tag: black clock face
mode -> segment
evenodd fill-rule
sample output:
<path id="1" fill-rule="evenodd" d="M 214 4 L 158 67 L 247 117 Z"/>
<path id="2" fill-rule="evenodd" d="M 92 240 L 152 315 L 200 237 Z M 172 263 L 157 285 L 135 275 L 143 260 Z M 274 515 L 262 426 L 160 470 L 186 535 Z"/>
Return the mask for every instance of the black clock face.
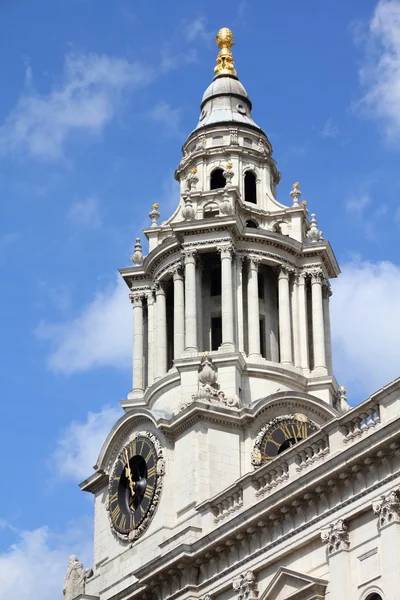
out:
<path id="1" fill-rule="evenodd" d="M 157 454 L 153 442 L 144 436 L 139 436 L 125 447 L 119 455 L 110 480 L 109 495 L 109 506 L 110 516 L 113 526 L 120 534 L 127 535 L 141 524 L 149 510 L 154 496 L 157 480 Z"/>
<path id="2" fill-rule="evenodd" d="M 308 419 L 304 420 L 289 418 L 273 423 L 266 431 L 260 443 L 259 448 L 261 454 L 261 458 L 264 463 L 270 460 L 297 443 L 313 434 L 319 428 Z"/>

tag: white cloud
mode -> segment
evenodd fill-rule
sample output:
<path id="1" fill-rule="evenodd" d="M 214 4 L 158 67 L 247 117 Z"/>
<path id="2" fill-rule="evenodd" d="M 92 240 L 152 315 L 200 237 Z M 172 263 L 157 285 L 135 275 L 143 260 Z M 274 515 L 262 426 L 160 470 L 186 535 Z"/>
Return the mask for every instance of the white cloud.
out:
<path id="1" fill-rule="evenodd" d="M 116 58 L 105 55 L 89 54 L 67 54 L 62 81 L 47 94 L 41 95 L 34 90 L 31 83 L 32 75 L 29 68 L 26 89 L 0 129 L 0 152 L 7 153 L 22 151 L 33 157 L 50 161 L 62 158 L 66 142 L 74 136 L 99 134 L 113 117 L 121 101 L 123 93 L 127 90 L 131 90 L 148 84 L 154 76 L 152 69 L 139 63 L 132 63 L 124 58 Z"/>
<path id="2" fill-rule="evenodd" d="M 103 291 L 98 292 L 95 297 L 81 312 L 76 318 L 70 321 L 53 324 L 43 322 L 38 326 L 36 333 L 39 338 L 50 342 L 52 349 L 48 361 L 49 367 L 52 371 L 67 374 L 86 371 L 96 367 L 110 366 L 120 368 L 129 368 L 132 349 L 132 310 L 128 295 L 128 289 L 122 278 L 118 277 L 116 284 L 109 286 Z"/>
<path id="3" fill-rule="evenodd" d="M 360 81 L 366 88 L 366 92 L 358 106 L 364 110 L 372 117 L 380 119 L 384 127 L 384 132 L 388 140 L 400 142 L 400 113 L 399 109 L 400 103 L 400 0 L 379 0 L 369 26 L 369 30 L 365 40 L 366 44 L 366 57 L 364 65 L 360 70 Z"/>
<path id="4" fill-rule="evenodd" d="M 370 205 L 371 201 L 371 196 L 367 193 L 361 193 L 358 195 L 352 195 L 347 201 L 345 207 L 346 207 L 346 211 L 360 218 L 365 212 L 366 208 Z"/>
<path id="5" fill-rule="evenodd" d="M 152 109 L 149 114 L 152 119 L 157 122 L 161 123 L 165 128 L 168 133 L 176 134 L 180 133 L 179 129 L 180 123 L 180 115 L 181 111 L 179 108 L 173 109 L 169 103 L 161 102 Z"/>
<path id="6" fill-rule="evenodd" d="M 79 482 L 88 477 L 93 471 L 93 467 L 97 460 L 101 447 L 115 422 L 124 414 L 119 406 L 112 407 L 106 406 L 98 413 L 89 412 L 86 422 L 82 422 L 74 421 L 62 432 L 57 444 L 55 451 L 52 457 L 52 464 L 57 466 L 57 473 L 60 478 L 67 479 L 71 479 Z"/>
<path id="7" fill-rule="evenodd" d="M 338 125 L 334 123 L 333 118 L 330 116 L 327 120 L 323 128 L 320 133 L 320 135 L 324 138 L 335 138 L 337 137 L 339 133 L 339 129 Z"/>
<path id="8" fill-rule="evenodd" d="M 196 39 L 200 38 L 209 45 L 212 39 L 212 35 L 207 29 L 206 25 L 207 21 L 204 16 L 200 16 L 189 22 L 187 21 L 183 21 L 182 27 L 185 40 L 189 43 L 193 43 Z"/>
<path id="9" fill-rule="evenodd" d="M 360 394 L 365 396 L 375 391 L 400 375 L 400 321 L 399 317 L 400 295 L 400 267 L 390 262 L 370 262 L 355 260 L 344 265 L 341 276 L 333 282 L 333 294 L 331 304 L 332 328 L 332 337 L 334 344 L 334 370 L 340 382 L 354 391 L 354 394 Z"/>
<path id="10" fill-rule="evenodd" d="M 76 553 L 85 566 L 90 566 L 92 562 L 92 551 L 91 544 L 93 523 L 88 520 L 70 523 L 62 535 L 54 533 L 48 527 L 41 527 L 31 531 L 22 531 L 17 534 L 12 544 L 0 553 L 0 600 L 8 600 L 12 598 L 20 600 L 52 600 L 62 597 L 63 582 L 68 562 L 68 555 Z"/>
<path id="11" fill-rule="evenodd" d="M 93 197 L 90 197 L 85 200 L 80 202 L 75 202 L 71 207 L 68 214 L 68 217 L 72 224 L 81 229 L 90 230 L 95 230 L 100 228 L 102 224 L 102 221 L 100 213 L 99 206 L 97 199 Z"/>

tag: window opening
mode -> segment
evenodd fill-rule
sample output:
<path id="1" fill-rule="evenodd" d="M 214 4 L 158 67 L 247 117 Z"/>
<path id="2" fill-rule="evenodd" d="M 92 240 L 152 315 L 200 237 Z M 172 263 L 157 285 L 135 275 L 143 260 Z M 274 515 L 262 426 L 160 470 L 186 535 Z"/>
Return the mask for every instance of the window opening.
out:
<path id="1" fill-rule="evenodd" d="M 244 178 L 244 189 L 245 201 L 247 202 L 257 204 L 256 183 L 256 177 L 254 173 L 250 171 L 246 171 Z"/>
<path id="2" fill-rule="evenodd" d="M 217 350 L 222 343 L 222 317 L 213 317 L 211 325 L 211 346 L 213 351 Z"/>
<path id="3" fill-rule="evenodd" d="M 213 268 L 211 272 L 211 296 L 220 296 L 221 294 L 221 266 L 219 265 Z"/>
<path id="4" fill-rule="evenodd" d="M 224 188 L 226 184 L 226 180 L 223 174 L 223 169 L 219 168 L 212 170 L 210 181 L 210 190 Z"/>

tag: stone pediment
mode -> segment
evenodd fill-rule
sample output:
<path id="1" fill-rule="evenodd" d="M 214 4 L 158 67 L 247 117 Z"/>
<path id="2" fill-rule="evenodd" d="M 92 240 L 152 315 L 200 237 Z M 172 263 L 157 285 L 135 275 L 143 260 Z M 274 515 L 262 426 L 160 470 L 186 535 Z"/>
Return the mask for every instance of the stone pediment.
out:
<path id="1" fill-rule="evenodd" d="M 259 600 L 321 600 L 325 598 L 325 593 L 328 582 L 325 580 L 313 577 L 309 575 L 291 570 L 284 567 L 281 567 L 276 574 L 265 591 L 261 595 Z"/>

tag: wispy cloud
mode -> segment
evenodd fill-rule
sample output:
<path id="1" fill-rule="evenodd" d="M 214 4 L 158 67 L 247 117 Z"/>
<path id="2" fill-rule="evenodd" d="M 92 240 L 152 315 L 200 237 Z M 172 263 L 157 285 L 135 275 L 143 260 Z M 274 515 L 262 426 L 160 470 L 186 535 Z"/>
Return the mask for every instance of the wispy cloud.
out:
<path id="1" fill-rule="evenodd" d="M 65 144 L 75 137 L 83 135 L 98 135 L 113 118 L 125 91 L 139 88 L 148 84 L 155 76 L 154 70 L 139 63 L 133 63 L 124 58 L 113 57 L 95 54 L 68 54 L 65 60 L 64 71 L 61 82 L 48 93 L 41 95 L 33 89 L 31 70 L 26 82 L 25 89 L 18 102 L 0 129 L 0 150 L 1 154 L 23 152 L 34 158 L 50 161 L 58 160 L 63 157 Z"/>
<path id="2" fill-rule="evenodd" d="M 386 215 L 388 211 L 388 207 L 385 203 L 375 201 L 371 189 L 372 184 L 371 181 L 362 185 L 359 190 L 349 196 L 345 203 L 345 210 L 351 217 L 354 224 L 358 229 L 362 230 L 366 239 L 370 241 L 377 241 L 377 234 L 380 230 L 380 219 Z"/>
<path id="3" fill-rule="evenodd" d="M 181 135 L 180 129 L 180 120 L 181 110 L 178 108 L 172 108 L 171 105 L 165 102 L 161 102 L 154 107 L 150 112 L 149 115 L 151 119 L 163 125 L 166 132 L 170 134 L 177 134 Z"/>
<path id="4" fill-rule="evenodd" d="M 109 286 L 96 294 L 94 299 L 87 305 L 83 307 L 79 315 L 70 321 L 54 323 L 41 322 L 35 331 L 38 338 L 49 342 L 51 349 L 48 359 L 48 366 L 52 371 L 64 374 L 71 374 L 105 366 L 111 366 L 117 368 L 129 368 L 132 349 L 131 343 L 132 337 L 131 325 L 132 321 L 132 311 L 128 296 L 128 288 L 119 276 L 116 284 Z"/>
<path id="5" fill-rule="evenodd" d="M 82 230 L 96 230 L 100 228 L 102 224 L 102 220 L 100 212 L 98 200 L 92 196 L 83 201 L 76 202 L 72 205 L 68 213 L 68 218 L 73 225 Z"/>
<path id="6" fill-rule="evenodd" d="M 74 421 L 62 432 L 58 440 L 56 448 L 51 460 L 51 464 L 56 466 L 57 477 L 61 479 L 68 479 L 79 482 L 88 477 L 92 472 L 102 446 L 109 432 L 114 424 L 122 415 L 122 409 L 117 406 L 111 407 L 107 406 L 97 413 L 89 412 L 85 422 Z"/>
<path id="7" fill-rule="evenodd" d="M 333 292 L 331 305 L 332 325 L 332 334 L 334 345 L 334 366 L 336 375 L 345 386 L 349 385 L 354 391 L 362 395 L 377 389 L 399 376 L 399 361 L 398 340 L 400 336 L 400 322 L 398 318 L 398 310 L 400 299 L 400 266 L 389 262 L 372 262 L 356 260 L 343 265 L 342 272 L 338 279 L 333 282 Z M 362 400 L 362 396 L 356 399 Z"/>
<path id="8" fill-rule="evenodd" d="M 62 596 L 62 584 L 67 567 L 68 557 L 73 549 L 86 566 L 91 566 L 92 552 L 91 542 L 93 523 L 88 519 L 68 523 L 66 529 L 61 533 L 57 533 L 45 526 L 32 530 L 17 531 L 10 547 L 2 550 L 0 554 L 0 600 L 8 600 L 13 597 L 19 600 L 52 600 Z"/>
<path id="9" fill-rule="evenodd" d="M 187 43 L 192 43 L 198 39 L 202 40 L 208 45 L 212 44 L 213 35 L 211 31 L 207 29 L 207 19 L 203 16 L 199 16 L 194 19 L 190 21 L 186 20 L 182 21 L 182 29 L 184 37 Z"/>
<path id="10" fill-rule="evenodd" d="M 389 141 L 399 143 L 400 137 L 400 0 L 379 0 L 369 25 L 368 33 L 362 38 L 365 46 L 365 58 L 364 63 L 359 73 L 361 84 L 366 88 L 366 93 L 356 107 L 372 118 L 378 118 L 382 124 L 384 134 Z M 356 42 L 361 40 L 360 32 L 359 27 L 355 29 Z"/>
<path id="11" fill-rule="evenodd" d="M 323 128 L 320 132 L 320 135 L 324 138 L 335 138 L 338 136 L 339 132 L 339 127 L 334 121 L 332 116 L 330 116 L 325 123 Z"/>

